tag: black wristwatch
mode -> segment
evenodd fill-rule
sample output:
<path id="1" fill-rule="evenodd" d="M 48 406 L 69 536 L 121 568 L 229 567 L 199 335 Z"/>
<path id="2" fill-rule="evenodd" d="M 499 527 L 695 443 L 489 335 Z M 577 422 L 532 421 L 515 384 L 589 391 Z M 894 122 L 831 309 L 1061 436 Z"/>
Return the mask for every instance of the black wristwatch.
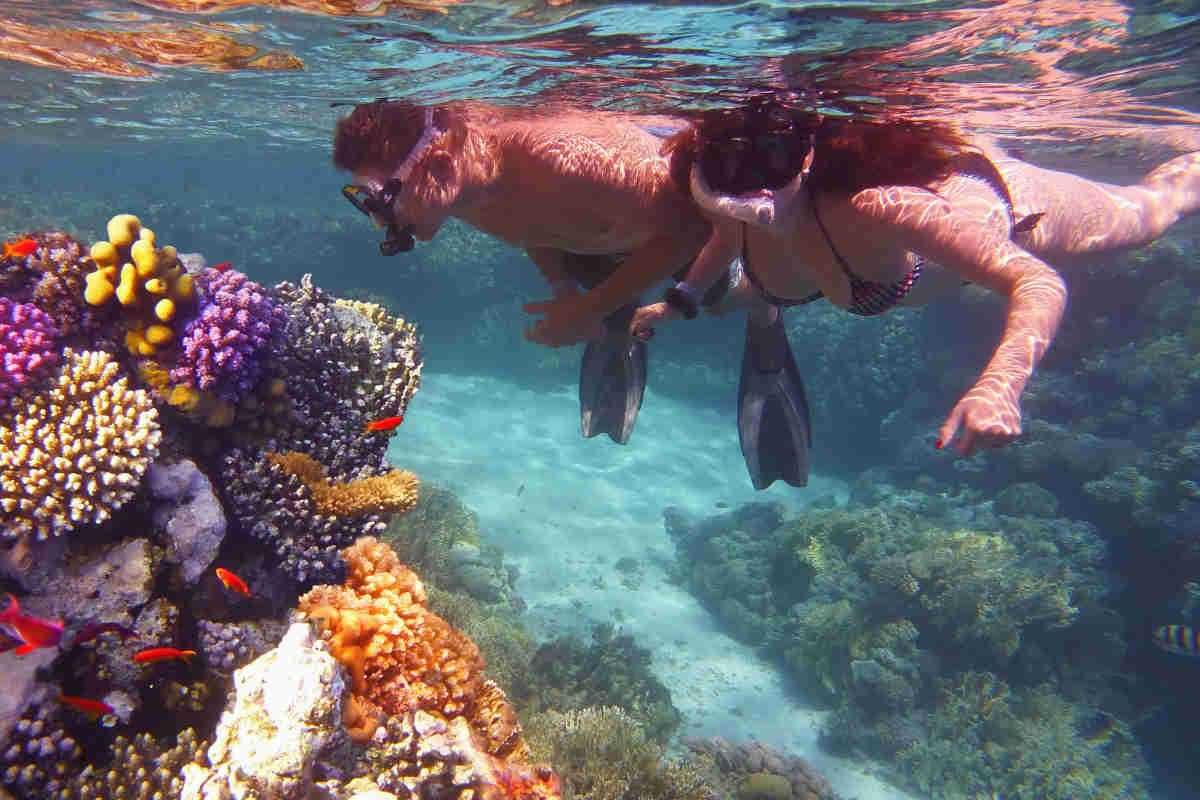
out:
<path id="1" fill-rule="evenodd" d="M 690 320 L 695 318 L 699 312 L 699 302 L 694 289 L 685 282 L 680 281 L 674 286 L 665 291 L 664 300 L 672 309 L 678 312 L 686 319 Z"/>

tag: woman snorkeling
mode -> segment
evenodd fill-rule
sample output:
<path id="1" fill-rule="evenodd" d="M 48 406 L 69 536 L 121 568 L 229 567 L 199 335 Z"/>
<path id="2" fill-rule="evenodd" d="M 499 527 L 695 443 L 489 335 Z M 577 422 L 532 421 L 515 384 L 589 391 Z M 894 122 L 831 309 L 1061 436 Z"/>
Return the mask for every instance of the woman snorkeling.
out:
<path id="1" fill-rule="evenodd" d="M 732 259 L 739 258 L 745 278 L 739 292 L 776 307 L 807 303 L 822 297 L 856 315 L 876 315 L 927 290 L 932 264 L 939 265 L 938 289 L 964 281 L 978 283 L 1009 299 L 1003 336 L 978 380 L 954 406 L 939 431 L 937 447 L 952 446 L 963 455 L 1010 442 L 1021 432 L 1019 398 L 1029 378 L 1054 336 L 1068 298 L 1065 283 L 1048 261 L 1063 263 L 1087 255 L 1145 245 L 1200 206 L 1200 152 L 1180 156 L 1151 171 L 1139 184 L 1121 187 L 1032 166 L 993 149 L 974 145 L 944 126 L 824 117 L 767 96 L 733 110 L 709 112 L 667 144 L 677 179 L 688 183 L 693 198 L 713 223 L 713 233 L 683 281 L 668 291 L 665 302 L 641 308 L 630 325 L 636 333 L 668 317 L 691 316 L 696 295 L 718 279 Z M 771 310 L 764 321 L 782 328 Z"/>

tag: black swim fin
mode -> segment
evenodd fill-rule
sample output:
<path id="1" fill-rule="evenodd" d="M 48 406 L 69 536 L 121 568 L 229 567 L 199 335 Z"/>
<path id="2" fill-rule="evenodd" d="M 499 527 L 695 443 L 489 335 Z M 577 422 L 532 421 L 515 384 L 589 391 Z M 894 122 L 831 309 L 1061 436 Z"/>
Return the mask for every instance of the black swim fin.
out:
<path id="1" fill-rule="evenodd" d="M 637 306 L 629 305 L 615 312 L 604 321 L 607 331 L 603 339 L 589 342 L 584 351 L 580 372 L 579 389 L 582 435 L 589 438 L 605 433 L 616 443 L 625 444 L 631 436 L 642 401 L 646 383 L 647 365 L 646 342 L 628 334 L 629 323 Z"/>
<path id="2" fill-rule="evenodd" d="M 748 319 L 738 397 L 738 425 L 741 448 L 754 488 L 758 490 L 767 489 L 775 480 L 782 480 L 793 486 L 804 487 L 808 482 L 811 441 L 810 415 L 802 380 L 789 345 L 780 310 L 774 322 L 766 326 L 756 325 Z"/>

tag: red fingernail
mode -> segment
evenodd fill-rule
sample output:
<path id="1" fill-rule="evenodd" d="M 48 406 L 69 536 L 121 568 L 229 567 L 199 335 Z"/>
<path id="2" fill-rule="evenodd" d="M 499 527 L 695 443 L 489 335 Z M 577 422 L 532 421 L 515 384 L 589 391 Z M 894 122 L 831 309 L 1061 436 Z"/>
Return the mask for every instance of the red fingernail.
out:
<path id="1" fill-rule="evenodd" d="M 935 441 L 934 445 L 936 449 L 940 449 L 939 450 L 943 448 L 943 443 L 941 439 L 940 438 Z"/>

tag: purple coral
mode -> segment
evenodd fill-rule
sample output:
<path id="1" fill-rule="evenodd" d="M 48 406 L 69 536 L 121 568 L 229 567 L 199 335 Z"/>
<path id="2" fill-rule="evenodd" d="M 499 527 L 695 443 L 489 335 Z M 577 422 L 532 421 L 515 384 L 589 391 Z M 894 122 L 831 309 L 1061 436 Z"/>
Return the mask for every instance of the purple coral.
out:
<path id="1" fill-rule="evenodd" d="M 6 400 L 19 392 L 40 374 L 57 364 L 59 355 L 55 346 L 58 330 L 52 318 L 33 304 L 16 302 L 0 296 L 0 363 L 4 367 L 0 374 L 0 401 Z"/>
<path id="2" fill-rule="evenodd" d="M 233 403 L 252 388 L 261 375 L 264 349 L 274 334 L 285 322 L 285 314 L 268 295 L 264 287 L 237 271 L 208 269 L 196 279 L 202 300 L 198 314 L 186 324 L 180 342 L 181 349 L 171 376 L 173 382 L 212 392 Z"/>

